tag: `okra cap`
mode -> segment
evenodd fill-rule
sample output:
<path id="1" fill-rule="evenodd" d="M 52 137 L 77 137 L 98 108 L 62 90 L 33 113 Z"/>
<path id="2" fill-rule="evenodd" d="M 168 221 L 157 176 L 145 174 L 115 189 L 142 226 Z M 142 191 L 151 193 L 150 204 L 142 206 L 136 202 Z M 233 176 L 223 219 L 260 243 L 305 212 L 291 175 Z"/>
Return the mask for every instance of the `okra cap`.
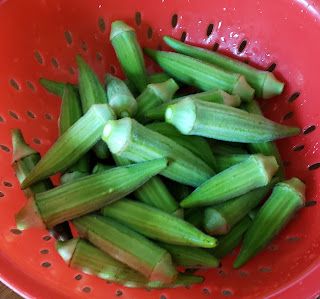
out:
<path id="1" fill-rule="evenodd" d="M 127 32 L 135 32 L 134 28 L 131 27 L 124 22 L 120 20 L 116 20 L 118 21 L 114 21 L 111 25 L 111 27 L 110 40 L 114 39 L 117 35 Z"/>

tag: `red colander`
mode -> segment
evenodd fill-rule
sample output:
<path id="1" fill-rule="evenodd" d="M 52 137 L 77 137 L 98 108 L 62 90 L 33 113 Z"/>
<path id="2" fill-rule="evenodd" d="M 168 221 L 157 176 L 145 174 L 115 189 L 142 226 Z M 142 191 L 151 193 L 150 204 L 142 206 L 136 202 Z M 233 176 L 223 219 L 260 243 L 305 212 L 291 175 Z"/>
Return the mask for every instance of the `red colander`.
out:
<path id="1" fill-rule="evenodd" d="M 0 1 L 0 161 L 0 277 L 2 281 L 22 295 L 31 298 L 127 298 L 133 299 L 156 298 L 160 299 L 209 298 L 316 298 L 320 291 L 320 208 L 319 202 L 320 166 L 320 138 L 318 130 L 320 115 L 319 81 L 320 61 L 320 1 L 302 0 L 156 0 L 80 0 L 12 0 Z M 43 154 L 58 135 L 57 122 L 60 100 L 44 91 L 38 84 L 39 77 L 73 82 L 77 80 L 75 55 L 80 52 L 101 76 L 107 71 L 117 75 L 121 74 L 114 52 L 108 40 L 111 22 L 116 19 L 123 19 L 135 28 L 142 45 L 155 48 L 165 48 L 161 39 L 165 34 L 235 56 L 242 60 L 273 72 L 286 83 L 285 92 L 279 97 L 261 102 L 266 115 L 276 121 L 290 125 L 299 125 L 303 130 L 300 136 L 278 142 L 288 177 L 299 176 L 307 185 L 307 205 L 275 240 L 259 255 L 238 271 L 231 268 L 234 255 L 224 258 L 222 268 L 198 271 L 207 278 L 202 285 L 185 288 L 158 290 L 130 289 L 98 279 L 67 267 L 54 250 L 55 242 L 45 230 L 35 229 L 21 232 L 15 228 L 14 215 L 26 201 L 11 167 L 11 155 L 10 128 L 21 128 L 28 142 Z"/>

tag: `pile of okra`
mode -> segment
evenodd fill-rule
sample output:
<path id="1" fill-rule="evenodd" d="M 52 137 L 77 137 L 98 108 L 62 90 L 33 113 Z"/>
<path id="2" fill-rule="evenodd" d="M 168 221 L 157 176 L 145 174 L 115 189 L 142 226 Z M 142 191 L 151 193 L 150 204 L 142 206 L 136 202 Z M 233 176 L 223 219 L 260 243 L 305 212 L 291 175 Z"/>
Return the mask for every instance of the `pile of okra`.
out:
<path id="1" fill-rule="evenodd" d="M 122 21 L 114 21 L 111 27 L 110 39 L 126 79 L 106 74 L 103 83 L 80 55 L 76 57 L 79 72 L 78 85 L 41 78 L 40 82 L 45 89 L 61 98 L 59 125 L 60 135 L 43 157 L 25 142 L 21 130 L 12 130 L 13 166 L 28 202 L 16 215 L 17 228 L 23 230 L 33 227 L 49 229 L 57 238 L 56 249 L 68 266 L 129 287 L 166 288 L 202 283 L 203 277 L 186 273 L 187 269 L 218 267 L 221 259 L 240 245 L 240 250 L 233 264 L 234 268 L 239 268 L 260 252 L 277 234 L 305 203 L 305 184 L 297 178 L 285 179 L 281 159 L 274 140 L 299 134 L 299 128 L 281 125 L 264 117 L 255 99 L 268 99 L 281 94 L 285 86 L 272 73 L 260 70 L 221 54 L 186 44 L 167 36 L 162 39 L 174 52 L 141 49 L 134 29 Z M 158 64 L 164 72 L 151 74 L 146 71 L 144 54 Z M 61 185 L 54 187 L 49 177 L 61 173 Z M 72 238 L 68 225 L 73 225 L 78 234 L 78 238 Z"/>

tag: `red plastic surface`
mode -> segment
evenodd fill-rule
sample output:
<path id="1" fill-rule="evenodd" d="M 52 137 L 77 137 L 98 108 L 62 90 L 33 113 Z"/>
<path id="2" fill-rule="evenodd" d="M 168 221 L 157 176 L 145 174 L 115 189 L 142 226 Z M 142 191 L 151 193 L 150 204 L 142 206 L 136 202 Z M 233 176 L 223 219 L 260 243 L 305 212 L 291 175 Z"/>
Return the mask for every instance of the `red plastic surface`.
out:
<path id="1" fill-rule="evenodd" d="M 320 233 L 318 228 L 320 224 L 319 185 L 320 181 L 320 153 L 319 120 L 320 112 L 318 75 L 320 68 L 320 5 L 318 1 L 298 0 L 294 1 L 224 0 L 124 0 L 120 1 L 88 0 L 79 1 L 75 0 L 31 0 L 25 1 L 9 0 L 0 2 L 0 97 L 1 101 L 0 112 L 0 278 L 25 297 L 40 298 L 108 298 L 117 297 L 134 299 L 159 298 L 164 294 L 168 299 L 191 298 L 225 298 L 313 298 L 320 293 L 319 275 Z M 232 270 L 231 265 L 234 256 L 226 257 L 221 268 L 202 272 L 206 277 L 205 284 L 187 289 L 161 290 L 149 291 L 137 289 L 129 289 L 83 274 L 80 280 L 74 279 L 80 272 L 67 268 L 54 250 L 54 240 L 42 239 L 48 232 L 39 230 L 19 232 L 11 231 L 14 227 L 14 214 L 26 203 L 10 165 L 11 159 L 10 128 L 20 127 L 28 140 L 43 154 L 57 136 L 57 119 L 59 111 L 59 99 L 45 92 L 38 84 L 38 78 L 44 77 L 75 82 L 77 77 L 74 73 L 76 53 L 81 53 L 101 76 L 107 71 L 114 70 L 119 75 L 119 68 L 108 39 L 110 22 L 115 19 L 124 19 L 136 28 L 143 46 L 156 47 L 162 44 L 160 37 L 166 33 L 178 38 L 186 31 L 186 40 L 191 43 L 205 45 L 210 48 L 218 42 L 220 51 L 240 57 L 264 69 L 276 62 L 275 74 L 287 82 L 283 96 L 261 103 L 267 115 L 274 120 L 288 124 L 295 124 L 306 130 L 305 134 L 278 142 L 285 162 L 288 177 L 295 175 L 307 182 L 307 200 L 316 205 L 304 208 L 270 246 L 240 270 Z M 243 52 L 239 55 L 238 48 L 244 39 L 248 42 Z M 177 27 L 173 28 L 170 21 L 175 13 L 178 17 Z M 142 25 L 135 24 L 136 12 L 141 12 Z M 207 36 L 208 24 L 213 24 L 213 31 Z M 295 98 L 291 96 L 297 92 L 301 94 Z"/>

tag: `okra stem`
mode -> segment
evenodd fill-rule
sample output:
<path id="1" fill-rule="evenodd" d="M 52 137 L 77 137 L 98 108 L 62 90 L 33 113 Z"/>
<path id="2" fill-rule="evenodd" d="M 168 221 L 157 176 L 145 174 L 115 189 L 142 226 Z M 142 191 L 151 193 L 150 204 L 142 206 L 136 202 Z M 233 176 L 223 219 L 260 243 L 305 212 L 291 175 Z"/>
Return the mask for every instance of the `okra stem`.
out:
<path id="1" fill-rule="evenodd" d="M 284 87 L 284 83 L 277 80 L 271 72 L 259 70 L 247 64 L 232 58 L 226 56 L 219 53 L 207 50 L 202 48 L 189 45 L 174 39 L 166 35 L 163 39 L 167 45 L 168 45 L 178 52 L 201 60 L 208 63 L 211 63 L 225 70 L 243 75 L 251 86 L 256 90 L 257 96 L 266 99 L 273 97 L 282 93 Z"/>
<path id="2" fill-rule="evenodd" d="M 255 143 L 269 141 L 299 134 L 300 129 L 295 127 L 290 127 L 278 124 L 260 115 L 250 114 L 245 111 L 236 108 L 214 103 L 204 102 L 190 96 L 181 101 L 176 104 L 172 105 L 167 108 L 165 116 L 167 122 L 173 125 L 182 133 L 188 135 L 195 135 L 227 141 L 249 143 Z"/>
<path id="3" fill-rule="evenodd" d="M 261 155 L 251 155 L 248 159 L 229 168 L 219 173 L 208 180 L 200 186 L 179 204 L 184 208 L 188 208 L 211 205 L 221 203 L 246 193 L 258 187 L 266 186 L 270 181 L 272 177 L 277 170 L 278 166 L 275 158 L 271 156 L 269 157 Z"/>

